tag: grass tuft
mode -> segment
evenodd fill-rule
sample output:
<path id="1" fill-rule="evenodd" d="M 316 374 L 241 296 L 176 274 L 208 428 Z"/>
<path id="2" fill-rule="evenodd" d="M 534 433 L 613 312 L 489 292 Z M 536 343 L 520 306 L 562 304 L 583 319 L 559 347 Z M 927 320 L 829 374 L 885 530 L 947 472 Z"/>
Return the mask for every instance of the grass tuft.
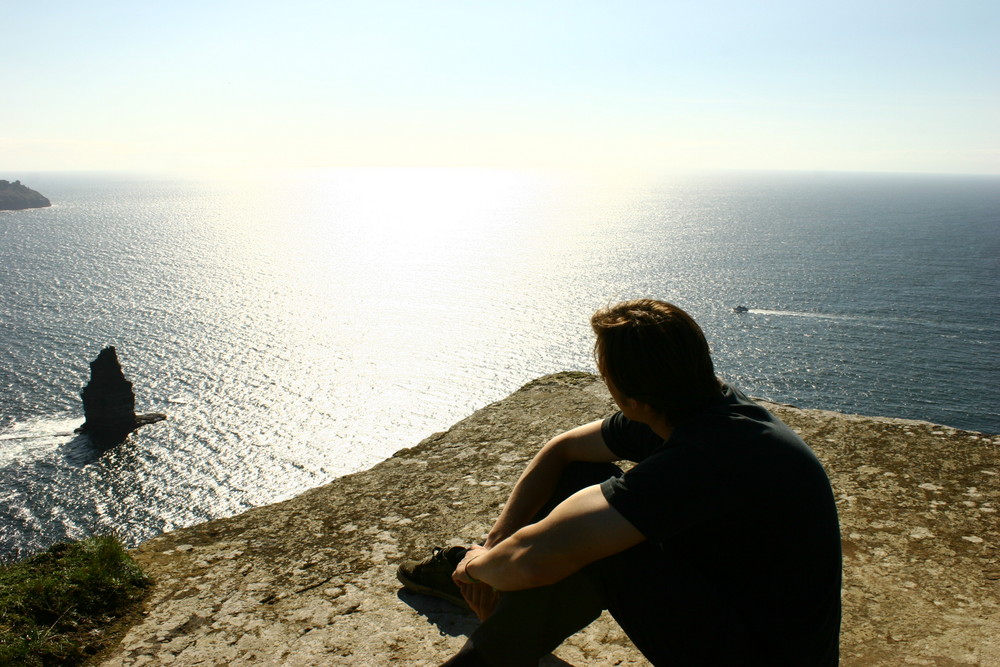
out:
<path id="1" fill-rule="evenodd" d="M 19 562 L 0 567 L 0 665 L 46 666 L 51 665 L 78 665 L 103 646 L 102 631 L 142 599 L 150 581 L 116 538 L 111 536 L 97 536 L 77 542 L 56 544 L 46 551 Z"/>

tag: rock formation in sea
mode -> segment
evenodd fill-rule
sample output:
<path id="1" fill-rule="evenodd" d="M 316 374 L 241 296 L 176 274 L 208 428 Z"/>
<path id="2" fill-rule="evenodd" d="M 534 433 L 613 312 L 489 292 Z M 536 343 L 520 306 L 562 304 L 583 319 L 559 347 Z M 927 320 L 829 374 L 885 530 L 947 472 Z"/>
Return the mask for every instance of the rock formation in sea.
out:
<path id="1" fill-rule="evenodd" d="M 515 393 L 368 470 L 340 478 L 283 502 L 164 534 L 142 544 L 133 554 L 155 584 L 133 626 L 116 628 L 120 640 L 90 663 L 113 667 L 169 664 L 175 667 L 216 665 L 437 666 L 458 650 L 477 623 L 474 617 L 446 602 L 403 591 L 394 574 L 401 559 L 429 555 L 433 546 L 476 543 L 484 537 L 527 461 L 547 439 L 575 425 L 601 418 L 616 409 L 600 378 L 582 373 L 562 373 L 537 379 Z M 767 403 L 767 407 L 809 441 L 829 473 L 840 513 L 844 559 L 842 666 L 847 667 L 918 665 L 1000 665 L 1000 437 L 915 421 L 839 414 Z M 649 665 L 606 613 L 540 663 L 549 666 Z"/>
<path id="2" fill-rule="evenodd" d="M 166 419 L 165 415 L 157 413 L 136 414 L 133 386 L 124 376 L 115 347 L 110 346 L 103 349 L 91 364 L 91 378 L 81 393 L 86 421 L 76 432 L 86 433 L 101 444 L 116 444 L 122 441 L 127 434 L 143 425 L 154 423 Z"/>
<path id="3" fill-rule="evenodd" d="M 21 210 L 31 208 L 38 208 L 51 206 L 51 202 L 41 194 L 25 186 L 19 181 L 9 182 L 5 180 L 0 180 L 0 210 Z"/>

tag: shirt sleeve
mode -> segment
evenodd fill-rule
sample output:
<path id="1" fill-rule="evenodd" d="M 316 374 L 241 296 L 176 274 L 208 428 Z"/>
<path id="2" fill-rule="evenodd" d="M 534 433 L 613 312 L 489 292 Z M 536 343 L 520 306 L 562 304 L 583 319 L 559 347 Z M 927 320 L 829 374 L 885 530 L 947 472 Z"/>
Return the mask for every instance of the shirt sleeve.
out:
<path id="1" fill-rule="evenodd" d="M 710 525 L 730 510 L 726 507 L 725 496 L 719 493 L 717 475 L 712 473 L 698 454 L 685 447 L 662 447 L 620 477 L 609 479 L 602 483 L 601 490 L 607 502 L 650 540 L 658 544 L 670 536 L 698 526 Z"/>
<path id="2" fill-rule="evenodd" d="M 655 450 L 663 445 L 665 441 L 654 433 L 649 427 L 644 424 L 630 420 L 619 411 L 604 420 L 601 429 L 603 439 L 607 447 L 617 456 L 621 459 L 636 462 L 642 461 Z"/>

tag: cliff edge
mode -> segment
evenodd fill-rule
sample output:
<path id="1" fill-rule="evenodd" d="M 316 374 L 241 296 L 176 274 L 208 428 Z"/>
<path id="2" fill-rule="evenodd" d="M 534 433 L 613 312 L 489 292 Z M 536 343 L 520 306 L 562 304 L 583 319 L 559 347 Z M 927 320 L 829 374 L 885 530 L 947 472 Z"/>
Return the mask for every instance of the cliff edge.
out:
<path id="1" fill-rule="evenodd" d="M 12 183 L 5 180 L 0 180 L 0 211 L 7 210 L 21 210 L 31 208 L 38 208 L 51 206 L 51 202 L 46 197 L 16 181 Z"/>
<path id="2" fill-rule="evenodd" d="M 475 618 L 439 601 L 403 592 L 393 573 L 399 560 L 444 544 L 476 542 L 483 537 L 525 464 L 544 441 L 567 428 L 608 415 L 615 408 L 599 378 L 581 373 L 562 373 L 537 379 L 515 393 L 364 472 L 346 476 L 287 501 L 159 536 L 139 546 L 134 555 L 156 584 L 138 619 L 96 663 L 106 665 L 437 665 L 458 650 L 476 624 Z M 841 514 L 844 555 L 842 665 L 1000 665 L 1000 523 L 996 512 L 1000 488 L 1000 438 L 921 422 L 856 416 L 766 404 L 806 438 L 830 473 Z M 543 665 L 648 665 L 607 614 L 566 642 Z"/>

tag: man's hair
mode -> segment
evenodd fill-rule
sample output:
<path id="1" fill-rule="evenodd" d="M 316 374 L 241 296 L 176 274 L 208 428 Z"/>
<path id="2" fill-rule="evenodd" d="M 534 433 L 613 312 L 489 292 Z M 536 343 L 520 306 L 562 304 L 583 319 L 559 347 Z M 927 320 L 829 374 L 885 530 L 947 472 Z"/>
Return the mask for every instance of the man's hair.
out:
<path id="1" fill-rule="evenodd" d="M 700 327 L 685 311 L 669 303 L 646 299 L 623 302 L 597 311 L 591 318 L 591 325 L 596 335 L 595 355 L 602 374 L 625 396 L 649 405 L 665 416 L 672 425 L 677 425 L 721 395 L 721 387 L 715 375 L 708 344 Z"/>

